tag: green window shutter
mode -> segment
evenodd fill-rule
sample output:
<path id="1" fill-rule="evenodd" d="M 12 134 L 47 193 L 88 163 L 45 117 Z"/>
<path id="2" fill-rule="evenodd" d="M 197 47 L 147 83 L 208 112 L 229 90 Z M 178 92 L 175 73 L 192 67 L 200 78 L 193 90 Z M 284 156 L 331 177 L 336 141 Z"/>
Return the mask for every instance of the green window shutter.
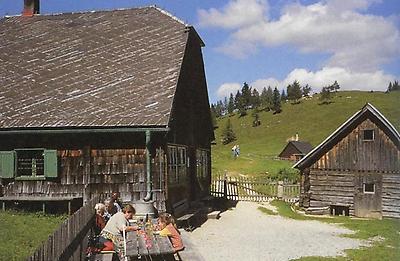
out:
<path id="1" fill-rule="evenodd" d="M 57 177 L 58 171 L 57 151 L 58 150 L 44 150 L 44 173 L 45 177 Z"/>
<path id="2" fill-rule="evenodd" d="M 0 177 L 3 178 L 13 178 L 15 173 L 15 152 L 13 151 L 0 151 Z"/>

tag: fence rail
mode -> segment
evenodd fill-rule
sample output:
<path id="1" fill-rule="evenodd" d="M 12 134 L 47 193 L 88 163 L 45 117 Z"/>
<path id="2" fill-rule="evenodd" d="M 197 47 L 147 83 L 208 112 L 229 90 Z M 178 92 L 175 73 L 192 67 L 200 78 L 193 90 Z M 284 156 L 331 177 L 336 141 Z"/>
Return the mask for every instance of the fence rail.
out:
<path id="1" fill-rule="evenodd" d="M 219 176 L 214 178 L 213 179 L 211 185 L 211 194 L 216 197 L 224 197 L 230 200 L 245 201 L 255 201 L 259 202 L 268 201 L 272 199 L 281 199 L 290 202 L 294 202 L 298 200 L 300 189 L 299 184 L 294 184 L 284 181 L 276 181 L 266 178 L 233 177 Z"/>
<path id="2" fill-rule="evenodd" d="M 95 214 L 94 207 L 96 203 L 100 202 L 100 197 L 96 196 L 89 201 L 75 213 L 62 223 L 58 229 L 50 236 L 47 241 L 43 243 L 41 247 L 36 250 L 33 255 L 26 259 L 29 261 L 61 260 L 81 260 L 83 259 L 85 244 L 82 243 L 85 239 L 94 221 Z"/>

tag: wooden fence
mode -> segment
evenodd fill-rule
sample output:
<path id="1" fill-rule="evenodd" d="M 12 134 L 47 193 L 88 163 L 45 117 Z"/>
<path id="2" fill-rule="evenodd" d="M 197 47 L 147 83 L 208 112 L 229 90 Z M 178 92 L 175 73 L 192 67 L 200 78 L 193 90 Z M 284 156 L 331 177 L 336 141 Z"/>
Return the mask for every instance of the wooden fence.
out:
<path id="1" fill-rule="evenodd" d="M 85 260 L 85 252 L 87 244 L 87 237 L 94 222 L 95 214 L 94 207 L 96 203 L 100 202 L 100 197 L 96 196 L 88 202 L 76 212 L 61 224 L 57 231 L 50 235 L 47 241 L 42 244 L 42 246 L 37 249 L 34 254 L 26 260 L 30 261 L 65 260 Z"/>
<path id="2" fill-rule="evenodd" d="M 213 179 L 211 185 L 211 194 L 216 197 L 224 197 L 230 200 L 245 201 L 254 201 L 259 202 L 268 201 L 274 199 L 280 199 L 289 202 L 294 202 L 298 200 L 300 191 L 300 187 L 299 184 L 294 184 L 284 181 L 276 181 L 266 178 L 233 177 L 220 176 Z"/>

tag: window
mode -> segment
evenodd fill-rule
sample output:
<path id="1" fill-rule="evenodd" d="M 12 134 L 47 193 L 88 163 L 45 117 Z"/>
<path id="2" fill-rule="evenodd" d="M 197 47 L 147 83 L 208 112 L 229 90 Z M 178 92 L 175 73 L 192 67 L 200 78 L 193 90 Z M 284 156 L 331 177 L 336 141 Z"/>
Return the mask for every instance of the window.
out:
<path id="1" fill-rule="evenodd" d="M 173 145 L 169 145 L 168 148 L 168 173 L 169 179 L 168 179 L 170 183 L 181 183 L 185 181 L 186 181 L 186 177 L 187 169 L 186 163 L 187 159 L 186 158 L 187 152 L 186 147 L 182 146 Z"/>
<path id="2" fill-rule="evenodd" d="M 363 133 L 363 140 L 366 141 L 370 141 L 374 140 L 374 130 L 364 130 Z"/>
<path id="3" fill-rule="evenodd" d="M 196 152 L 196 161 L 197 173 L 197 177 L 200 179 L 206 179 L 208 174 L 209 162 L 209 152 L 206 150 L 201 149 L 197 149 Z"/>
<path id="4" fill-rule="evenodd" d="M 44 176 L 44 151 L 42 150 L 17 150 L 16 153 L 16 165 L 17 171 L 16 175 L 19 176 Z"/>
<path id="5" fill-rule="evenodd" d="M 0 177 L 3 178 L 33 179 L 44 179 L 47 177 L 57 177 L 58 171 L 57 152 L 56 150 L 34 149 L 19 149 L 12 151 L 0 151 Z"/>
<path id="6" fill-rule="evenodd" d="M 375 192 L 375 184 L 371 183 L 364 183 L 363 186 L 364 184 L 363 189 L 364 193 L 374 194 Z"/>

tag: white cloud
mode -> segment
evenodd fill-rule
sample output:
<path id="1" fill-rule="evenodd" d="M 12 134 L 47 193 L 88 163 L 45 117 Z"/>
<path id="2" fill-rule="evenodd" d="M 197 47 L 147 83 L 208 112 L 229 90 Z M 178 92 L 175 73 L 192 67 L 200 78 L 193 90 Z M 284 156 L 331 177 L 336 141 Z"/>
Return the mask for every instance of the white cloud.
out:
<path id="1" fill-rule="evenodd" d="M 223 7 L 222 12 L 214 8 L 207 10 L 202 9 L 198 10 L 199 22 L 200 26 L 216 27 L 229 28 L 239 28 L 244 26 L 253 24 L 263 20 L 268 7 L 266 0 L 233 0 Z"/>
<path id="2" fill-rule="evenodd" d="M 233 12 L 231 6 L 242 5 L 244 1 L 231 1 L 221 12 L 215 9 L 199 12 L 201 24 L 205 26 L 215 26 L 234 29 L 231 37 L 218 49 L 227 54 L 241 58 L 255 52 L 257 46 L 278 46 L 289 45 L 293 46 L 303 53 L 324 53 L 332 56 L 325 62 L 325 66 L 334 67 L 342 67 L 352 71 L 374 72 L 382 65 L 400 56 L 400 33 L 391 19 L 358 12 L 361 10 L 366 10 L 373 1 L 361 0 L 351 0 L 345 1 L 333 0 L 321 2 L 309 5 L 302 5 L 298 3 L 290 4 L 284 7 L 280 16 L 277 20 L 270 20 L 260 12 L 247 20 L 236 20 L 240 12 Z M 248 6 L 267 6 L 266 3 L 253 1 Z"/>
<path id="3" fill-rule="evenodd" d="M 336 80 L 339 84 L 342 90 L 385 91 L 390 81 L 394 81 L 396 76 L 386 74 L 382 71 L 368 72 L 354 72 L 338 67 L 325 67 L 320 70 L 315 72 L 309 71 L 305 69 L 296 68 L 289 73 L 285 79 L 281 80 L 273 78 L 259 79 L 249 84 L 251 87 L 256 88 L 260 93 L 264 87 L 270 86 L 273 88 L 278 87 L 278 89 L 285 89 L 288 84 L 292 83 L 296 80 L 298 80 L 302 86 L 309 84 L 312 88 L 314 92 L 319 92 L 322 87 L 332 84 Z M 231 93 L 235 93 L 242 86 L 238 83 L 230 83 L 221 85 L 217 92 L 220 98 L 227 96 Z M 226 86 L 235 86 L 232 91 Z"/>
<path id="4" fill-rule="evenodd" d="M 230 93 L 231 93 L 235 94 L 240 88 L 241 90 L 241 84 L 237 83 L 224 83 L 218 88 L 217 92 L 217 96 L 220 98 L 229 97 Z"/>

